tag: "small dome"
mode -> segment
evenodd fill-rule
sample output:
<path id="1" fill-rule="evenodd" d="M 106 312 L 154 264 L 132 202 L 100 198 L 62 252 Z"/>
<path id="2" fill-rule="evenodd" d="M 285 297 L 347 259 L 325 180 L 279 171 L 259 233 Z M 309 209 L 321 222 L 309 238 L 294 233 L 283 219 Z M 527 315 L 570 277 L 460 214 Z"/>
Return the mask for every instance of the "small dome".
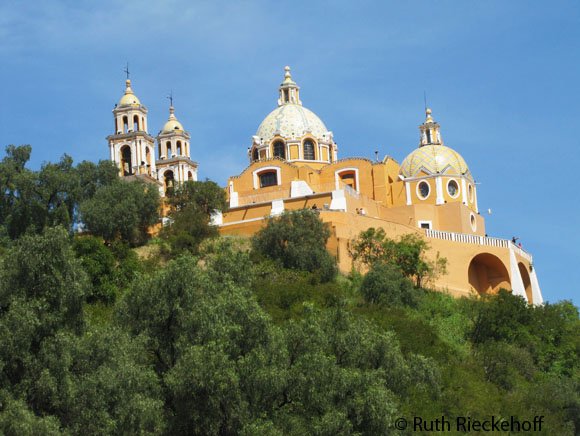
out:
<path id="1" fill-rule="evenodd" d="M 182 125 L 177 119 L 174 114 L 174 110 L 173 106 L 170 106 L 169 111 L 170 111 L 170 115 L 168 120 L 165 124 L 162 129 L 162 133 L 170 133 L 176 131 L 183 131 L 184 129 Z"/>
<path id="2" fill-rule="evenodd" d="M 407 178 L 419 176 L 422 171 L 430 175 L 440 174 L 451 175 L 463 175 L 471 179 L 473 178 L 465 161 L 459 153 L 448 147 L 443 145 L 425 145 L 415 150 L 406 157 L 402 163 L 400 169 L 400 174 Z"/>
<path id="3" fill-rule="evenodd" d="M 277 134 L 287 139 L 299 139 L 307 133 L 311 133 L 315 138 L 322 138 L 328 131 L 325 125 L 316 114 L 301 105 L 291 103 L 282 105 L 275 109 L 263 120 L 258 129 L 256 135 L 261 138 L 265 142 L 269 142 Z"/>
<path id="4" fill-rule="evenodd" d="M 141 105 L 141 103 L 137 96 L 134 94 L 131 88 L 131 82 L 128 78 L 126 81 L 126 88 L 125 93 L 120 100 L 117 106 L 134 105 Z"/>

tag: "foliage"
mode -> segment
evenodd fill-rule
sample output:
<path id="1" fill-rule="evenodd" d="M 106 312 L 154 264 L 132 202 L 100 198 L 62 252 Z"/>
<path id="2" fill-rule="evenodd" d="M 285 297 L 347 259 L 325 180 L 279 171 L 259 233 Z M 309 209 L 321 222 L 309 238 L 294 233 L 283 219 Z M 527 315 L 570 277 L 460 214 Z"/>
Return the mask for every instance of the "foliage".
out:
<path id="1" fill-rule="evenodd" d="M 82 162 L 75 167 L 70 156 L 64 155 L 58 163 L 44 163 L 39 171 L 32 171 L 24 167 L 30 158 L 31 146 L 11 146 L 6 147 L 6 155 L 0 163 L 0 190 L 3 194 L 0 204 L 0 234 L 4 233 L 14 240 L 26 232 L 41 233 L 45 228 L 59 225 L 71 230 L 78 222 L 78 209 L 81 202 L 91 197 L 98 188 L 111 184 L 117 177 L 117 170 L 110 161 L 102 161 L 97 164 Z"/>
<path id="2" fill-rule="evenodd" d="M 119 180 L 97 190 L 93 197 L 81 203 L 80 208 L 83 223 L 88 231 L 97 236 L 103 237 L 108 243 L 119 239 L 130 244 L 138 244 L 146 239 L 149 227 L 157 223 L 159 219 L 159 193 L 157 187 L 139 181 L 129 182 Z"/>
<path id="3" fill-rule="evenodd" d="M 413 285 L 402 273 L 400 269 L 393 265 L 388 263 L 375 263 L 364 278 L 361 287 L 361 292 L 363 296 L 368 303 L 377 303 L 389 305 L 408 305 L 413 306 L 417 304 L 419 297 L 420 290 L 415 289 Z"/>
<path id="4" fill-rule="evenodd" d="M 279 262 L 283 267 L 316 273 L 322 282 L 330 281 L 336 276 L 336 261 L 326 249 L 326 243 L 330 235 L 330 230 L 320 219 L 316 211 L 308 209 L 294 211 L 287 211 L 278 217 L 268 219 L 267 225 L 253 236 L 252 242 L 254 250 L 257 254 L 273 260 Z"/>
<path id="5" fill-rule="evenodd" d="M 429 248 L 427 241 L 414 233 L 405 234 L 397 240 L 389 239 L 382 228 L 369 228 L 359 234 L 357 238 L 351 242 L 349 250 L 354 262 L 370 267 L 378 263 L 385 263 L 396 265 L 406 277 L 413 279 L 417 287 L 425 286 L 435 278 L 446 273 L 447 260 L 437 254 L 435 260 L 426 259 L 426 253 Z"/>
<path id="6" fill-rule="evenodd" d="M 187 181 L 178 185 L 167 199 L 167 203 L 170 207 L 170 214 L 171 224 L 163 229 L 162 236 L 169 242 L 173 256 L 188 252 L 194 254 L 198 254 L 199 245 L 206 239 L 218 236 L 217 228 L 210 224 L 211 215 L 216 211 L 224 211 L 227 207 L 225 191 L 214 182 L 207 180 L 203 182 Z"/>

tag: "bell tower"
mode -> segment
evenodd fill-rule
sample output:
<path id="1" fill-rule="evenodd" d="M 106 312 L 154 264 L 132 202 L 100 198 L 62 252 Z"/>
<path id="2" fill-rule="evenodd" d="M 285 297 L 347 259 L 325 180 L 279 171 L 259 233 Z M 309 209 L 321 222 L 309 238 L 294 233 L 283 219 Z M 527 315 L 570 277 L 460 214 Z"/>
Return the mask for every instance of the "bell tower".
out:
<path id="1" fill-rule="evenodd" d="M 128 69 L 126 69 L 127 76 L 125 92 L 113 110 L 115 129 L 113 134 L 107 137 L 110 150 L 110 159 L 118 165 L 119 175 L 123 177 L 145 174 L 155 178 L 156 174 L 154 147 L 154 138 L 147 133 L 147 108 L 143 106 L 132 90 Z"/>
<path id="2" fill-rule="evenodd" d="M 176 117 L 173 105 L 173 97 L 170 96 L 169 118 L 157 136 L 157 142 L 159 155 L 159 159 L 156 163 L 158 174 L 157 179 L 163 184 L 164 195 L 170 194 L 172 189 L 176 183 L 182 183 L 186 181 L 197 181 L 197 163 L 191 160 L 190 153 L 190 134 L 186 131 Z"/>

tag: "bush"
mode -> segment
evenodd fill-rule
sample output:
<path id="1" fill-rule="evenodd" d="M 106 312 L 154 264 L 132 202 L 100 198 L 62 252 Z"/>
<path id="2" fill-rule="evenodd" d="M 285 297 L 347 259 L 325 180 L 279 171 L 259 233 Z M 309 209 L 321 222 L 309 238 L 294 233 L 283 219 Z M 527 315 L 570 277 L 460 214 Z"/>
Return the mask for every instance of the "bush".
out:
<path id="1" fill-rule="evenodd" d="M 258 254 L 276 261 L 286 268 L 314 272 L 319 276 L 321 282 L 331 281 L 336 275 L 337 269 L 335 260 L 326 249 L 326 243 L 331 234 L 328 228 L 320 219 L 317 212 L 307 209 L 303 209 L 298 211 L 284 212 L 281 216 L 269 219 L 266 227 L 254 235 L 252 242 L 254 251 Z"/>
<path id="2" fill-rule="evenodd" d="M 361 292 L 366 302 L 393 305 L 403 305 L 416 306 L 421 291 L 415 288 L 409 279 L 403 276 L 399 268 L 390 264 L 376 264 L 366 275 L 363 280 L 361 287 Z"/>

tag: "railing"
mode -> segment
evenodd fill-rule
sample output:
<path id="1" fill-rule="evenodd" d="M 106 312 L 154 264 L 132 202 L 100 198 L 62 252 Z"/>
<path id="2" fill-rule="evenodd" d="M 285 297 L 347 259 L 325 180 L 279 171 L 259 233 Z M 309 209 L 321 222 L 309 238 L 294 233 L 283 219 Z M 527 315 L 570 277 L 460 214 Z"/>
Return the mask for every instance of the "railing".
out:
<path id="1" fill-rule="evenodd" d="M 532 256 L 521 248 L 517 246 L 510 241 L 505 239 L 475 235 L 451 232 L 441 231 L 429 229 L 425 229 L 425 233 L 427 237 L 432 238 L 445 240 L 462 243 L 503 248 L 511 248 L 518 254 L 532 263 Z"/>

